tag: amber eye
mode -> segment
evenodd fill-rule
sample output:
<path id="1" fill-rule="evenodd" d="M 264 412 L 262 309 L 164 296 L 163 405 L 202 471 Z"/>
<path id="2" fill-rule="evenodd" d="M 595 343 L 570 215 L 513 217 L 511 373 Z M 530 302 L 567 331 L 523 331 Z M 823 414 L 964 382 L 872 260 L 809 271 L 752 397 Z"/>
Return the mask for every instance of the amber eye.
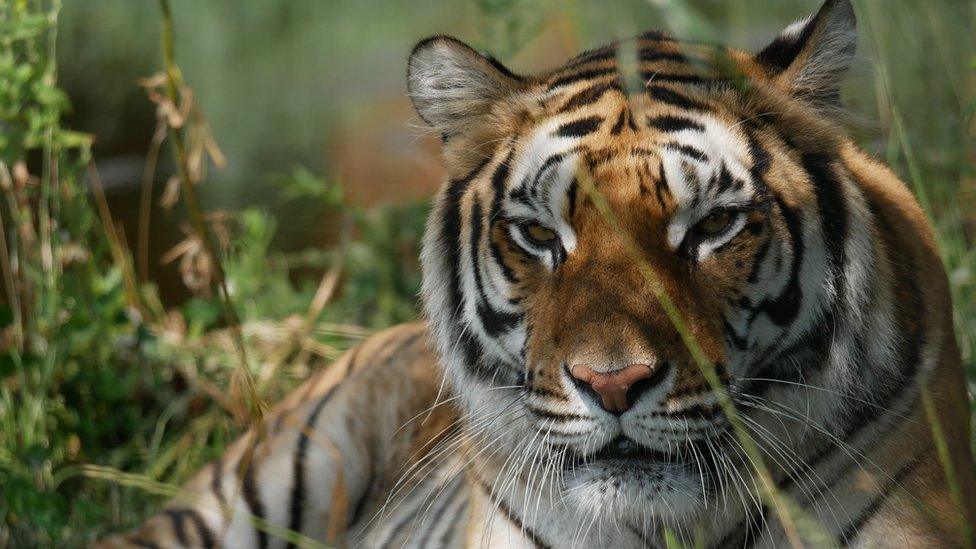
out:
<path id="1" fill-rule="evenodd" d="M 549 244 L 556 240 L 557 236 L 554 231 L 538 224 L 529 224 L 524 227 L 524 231 L 530 239 L 539 244 Z"/>
<path id="2" fill-rule="evenodd" d="M 720 210 L 710 214 L 698 223 L 696 230 L 701 234 L 707 236 L 714 236 L 724 231 L 730 225 L 733 218 L 732 212 L 728 210 Z"/>

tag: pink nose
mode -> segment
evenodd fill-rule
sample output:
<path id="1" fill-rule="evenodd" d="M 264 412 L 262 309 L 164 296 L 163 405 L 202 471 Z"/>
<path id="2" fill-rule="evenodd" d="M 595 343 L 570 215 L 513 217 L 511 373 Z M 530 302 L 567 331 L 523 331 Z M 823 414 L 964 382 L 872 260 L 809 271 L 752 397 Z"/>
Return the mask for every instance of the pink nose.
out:
<path id="1" fill-rule="evenodd" d="M 619 414 L 629 409 L 628 392 L 634 384 L 653 375 L 654 371 L 651 366 L 644 364 L 632 364 L 622 369 L 610 372 L 598 372 L 584 364 L 573 365 L 570 372 L 573 376 L 587 385 L 598 394 L 602 402 L 602 407 L 609 412 Z"/>

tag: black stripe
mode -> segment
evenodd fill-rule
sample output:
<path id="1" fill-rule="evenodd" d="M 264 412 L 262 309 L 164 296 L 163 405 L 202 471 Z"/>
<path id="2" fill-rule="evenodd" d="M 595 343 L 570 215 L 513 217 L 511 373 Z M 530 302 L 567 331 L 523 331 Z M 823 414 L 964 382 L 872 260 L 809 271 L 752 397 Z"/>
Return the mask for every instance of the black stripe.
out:
<path id="1" fill-rule="evenodd" d="M 185 527 L 185 517 L 181 510 L 175 509 L 165 509 L 162 514 L 171 520 L 174 535 L 179 544 L 185 547 L 190 546 Z"/>
<path id="2" fill-rule="evenodd" d="M 625 107 L 618 116 L 617 120 L 611 130 L 611 135 L 618 135 L 622 132 L 624 127 L 630 117 L 629 110 Z"/>
<path id="3" fill-rule="evenodd" d="M 290 514 L 289 529 L 295 532 L 301 533 L 303 525 L 303 516 L 307 491 L 306 486 L 307 482 L 305 472 L 305 467 L 310 439 L 307 432 L 313 430 L 319 415 L 326 404 L 331 400 L 339 386 L 340 382 L 331 387 L 316 403 L 299 433 L 298 445 L 293 460 L 294 477 L 290 500 Z M 286 547 L 290 549 L 297 546 L 290 541 Z M 347 377 L 352 369 L 351 365 L 346 373 Z M 355 354 L 348 361 L 352 364 Z M 361 345 L 353 353 L 358 353 Z"/>
<path id="4" fill-rule="evenodd" d="M 479 483 L 488 496 L 490 501 L 499 509 L 503 512 L 510 523 L 526 536 L 527 536 L 534 546 L 540 549 L 548 549 L 550 546 L 544 542 L 536 532 L 525 524 L 512 510 L 507 504 L 502 497 L 495 494 L 490 487 L 486 485 L 479 479 Z"/>
<path id="5" fill-rule="evenodd" d="M 518 81 L 524 81 L 525 78 L 513 72 L 490 54 L 483 52 L 478 53 L 497 70 L 508 77 Z"/>
<path id="6" fill-rule="evenodd" d="M 564 68 L 570 68 L 585 64 L 616 59 L 616 45 L 608 46 L 586 51 L 572 58 Z"/>
<path id="7" fill-rule="evenodd" d="M 563 70 L 575 68 L 584 65 L 616 60 L 618 55 L 617 46 L 613 45 L 582 53 L 569 61 Z M 678 63 L 687 63 L 688 59 L 684 54 L 676 52 L 665 51 L 661 51 L 655 47 L 646 47 L 638 49 L 638 58 L 640 62 L 649 63 L 663 61 L 670 61 Z"/>
<path id="8" fill-rule="evenodd" d="M 545 388 L 540 386 L 532 385 L 530 388 L 530 392 L 535 395 L 543 397 L 550 398 L 563 401 L 567 400 L 567 396 L 563 394 L 550 389 Z"/>
<path id="9" fill-rule="evenodd" d="M 242 482 L 242 494 L 251 514 L 257 519 L 266 520 L 264 506 L 260 499 L 259 491 L 255 481 L 255 475 L 256 465 L 254 462 L 254 450 L 257 445 L 257 435 L 255 432 L 255 443 L 242 459 L 250 453 L 250 461 L 247 466 Z M 268 535 L 262 528 L 255 525 L 255 532 L 258 539 L 258 547 L 261 549 L 267 549 L 268 545 Z"/>
<path id="10" fill-rule="evenodd" d="M 746 532 L 744 549 L 753 546 L 758 542 L 768 525 L 767 517 L 769 513 L 769 509 L 766 505 L 762 505 L 757 513 L 751 515 L 748 522 Z"/>
<path id="11" fill-rule="evenodd" d="M 664 195 L 672 196 L 668 185 L 663 163 L 659 164 L 658 176 L 655 180 L 655 192 L 656 198 L 662 209 L 665 209 Z"/>
<path id="12" fill-rule="evenodd" d="M 603 121 L 603 118 L 598 116 L 592 116 L 567 123 L 561 126 L 554 132 L 556 136 L 563 137 L 581 137 L 589 134 L 595 132 Z"/>
<path id="13" fill-rule="evenodd" d="M 137 538 L 131 538 L 130 536 L 129 540 L 135 545 L 142 548 L 147 549 L 162 549 L 159 545 L 155 543 L 150 541 Z"/>
<path id="14" fill-rule="evenodd" d="M 186 513 L 196 529 L 204 549 L 211 549 L 215 547 L 215 541 L 214 534 L 210 529 L 200 514 L 196 511 L 191 509 L 187 509 Z"/>
<path id="15" fill-rule="evenodd" d="M 710 188 L 716 193 L 724 193 L 733 188 L 740 191 L 742 187 L 742 182 L 736 180 L 728 170 L 727 166 L 723 160 L 719 173 L 711 178 L 709 184 Z"/>
<path id="16" fill-rule="evenodd" d="M 419 521 L 419 513 L 423 510 L 425 501 L 436 487 L 426 488 L 438 480 L 438 476 L 430 474 L 438 464 L 432 461 L 422 465 L 422 467 L 430 466 L 431 470 L 422 475 L 415 485 L 396 503 L 387 519 L 392 519 L 394 512 L 403 511 L 402 516 L 393 526 L 385 529 L 389 533 L 383 540 L 376 540 L 376 547 L 392 547 L 392 542 L 408 525 Z M 413 508 L 408 510 L 409 503 L 412 502 L 411 497 L 420 500 Z M 412 528 L 400 546 L 404 546 L 414 531 Z"/>
<path id="17" fill-rule="evenodd" d="M 841 534 L 838 540 L 838 545 L 846 547 L 856 540 L 860 532 L 860 528 L 867 524 L 881 509 L 893 490 L 900 485 L 902 481 L 918 467 L 922 459 L 930 451 L 926 450 L 902 466 L 883 488 L 879 494 L 866 506 Z"/>
<path id="18" fill-rule="evenodd" d="M 465 532 L 465 524 L 458 519 L 464 517 L 469 503 L 467 498 L 465 497 L 458 506 L 457 510 L 452 516 L 459 520 L 456 520 L 446 528 L 439 540 L 439 547 L 445 548 L 448 547 L 453 547 L 456 545 L 450 543 L 459 530 L 463 533 Z"/>
<path id="19" fill-rule="evenodd" d="M 222 485 L 222 478 L 223 472 L 222 461 L 222 457 L 218 457 L 213 463 L 213 467 L 211 483 L 211 489 L 222 508 L 227 505 L 226 498 L 223 492 Z"/>
<path id="20" fill-rule="evenodd" d="M 523 183 L 522 188 L 527 188 L 527 190 L 532 196 L 537 197 L 540 191 L 539 187 L 543 177 L 545 176 L 570 153 L 556 153 L 547 158 L 538 169 L 530 183 Z M 496 192 L 496 199 L 500 196 L 503 191 L 508 174 L 506 166 L 506 172 L 499 177 L 497 171 L 493 180 L 493 186 Z M 499 219 L 500 203 L 496 206 L 499 211 L 493 210 L 493 220 Z M 514 196 L 514 191 L 510 196 Z"/>
<path id="21" fill-rule="evenodd" d="M 747 277 L 747 282 L 750 284 L 755 284 L 758 280 L 758 276 L 772 243 L 772 236 L 768 236 L 761 244 L 754 257 L 753 257 L 749 275 Z"/>
<path id="22" fill-rule="evenodd" d="M 681 153 L 699 162 L 708 162 L 709 158 L 704 152 L 699 149 L 689 145 L 673 142 L 663 145 L 663 148 L 669 150 Z"/>
<path id="23" fill-rule="evenodd" d="M 661 82 L 667 83 L 669 82 L 674 83 L 696 85 L 701 85 L 707 83 L 706 79 L 698 75 L 694 75 L 665 73 L 645 70 L 641 72 L 641 77 L 645 85 Z"/>
<path id="24" fill-rule="evenodd" d="M 799 54 L 802 48 L 808 41 L 815 27 L 816 18 L 809 21 L 798 35 L 784 36 L 779 36 L 756 56 L 756 61 L 777 73 L 787 69 Z"/>
<path id="25" fill-rule="evenodd" d="M 568 213 L 568 219 L 571 224 L 575 215 L 576 209 L 576 204 L 579 186 L 578 180 L 574 178 L 567 191 Z"/>
<path id="26" fill-rule="evenodd" d="M 461 273 L 460 236 L 462 227 L 460 203 L 472 180 L 479 175 L 489 162 L 486 158 L 466 176 L 451 182 L 445 194 L 443 207 L 440 239 L 447 265 L 450 270 L 448 286 L 449 300 L 449 312 L 453 324 L 459 331 L 454 337 L 465 356 L 465 363 L 474 374 L 479 375 L 486 374 L 476 367 L 480 353 L 480 347 L 461 319 L 461 309 L 463 302 L 463 295 L 461 289 Z"/>
<path id="27" fill-rule="evenodd" d="M 505 262 L 497 241 L 493 238 L 492 229 L 496 223 L 502 222 L 502 200 L 505 193 L 505 187 L 509 173 L 509 164 L 514 153 L 510 151 L 492 177 L 492 184 L 493 194 L 488 222 L 489 226 L 488 231 L 489 252 L 494 262 L 501 269 L 503 277 L 510 284 L 518 283 L 518 279 L 514 271 Z M 477 227 L 480 232 L 480 216 L 472 219 L 473 228 Z M 475 274 L 480 277 L 479 271 Z"/>
<path id="28" fill-rule="evenodd" d="M 370 480 L 365 491 L 360 496 L 353 508 L 353 513 L 348 524 L 351 527 L 357 525 L 362 518 L 367 504 L 371 498 L 376 489 L 378 481 L 378 477 L 373 470 L 373 465 L 371 461 L 370 466 Z"/>
<path id="29" fill-rule="evenodd" d="M 752 183 L 760 209 L 764 210 L 768 214 L 770 192 L 765 181 L 765 176 L 768 172 L 771 166 L 772 158 L 769 152 L 760 144 L 755 135 L 754 127 L 749 125 L 750 121 L 754 122 L 754 120 L 746 119 L 743 124 L 744 130 L 746 134 L 752 163 L 749 169 Z"/>
<path id="30" fill-rule="evenodd" d="M 489 337 L 497 337 L 518 325 L 522 317 L 516 313 L 510 313 L 494 309 L 490 304 L 481 275 L 481 240 L 483 224 L 483 213 L 480 201 L 475 197 L 472 202 L 471 217 L 471 227 L 469 249 L 472 270 L 477 293 L 476 312 L 478 318 Z M 499 170 L 507 173 L 507 167 L 503 163 Z"/>
<path id="31" fill-rule="evenodd" d="M 599 101 L 605 93 L 612 89 L 618 89 L 617 83 L 598 83 L 575 94 L 569 99 L 565 103 L 559 110 L 559 112 L 564 112 L 582 107 Z"/>
<path id="32" fill-rule="evenodd" d="M 461 490 L 464 485 L 462 477 L 456 477 L 451 483 L 455 485 L 450 492 L 446 493 L 442 490 L 436 497 L 441 499 L 441 504 L 431 517 L 428 523 L 425 531 L 417 544 L 417 547 L 428 547 L 428 543 L 432 534 L 433 534 L 447 509 L 452 506 L 457 495 Z"/>
<path id="33" fill-rule="evenodd" d="M 683 159 L 680 166 L 685 184 L 692 189 L 692 200 L 691 205 L 692 209 L 697 208 L 702 198 L 702 183 L 699 178 L 695 167 Z M 692 238 L 686 240 L 681 246 L 691 243 L 696 239 Z M 697 256 L 698 246 L 694 246 L 694 255 Z"/>
<path id="34" fill-rule="evenodd" d="M 654 99 L 666 104 L 690 111 L 699 111 L 706 110 L 707 106 L 703 103 L 692 99 L 680 93 L 668 88 L 654 85 L 652 85 L 647 88 L 647 93 Z"/>
<path id="35" fill-rule="evenodd" d="M 803 376 L 819 371 L 825 367 L 830 354 L 831 346 L 839 330 L 839 325 L 842 321 L 837 314 L 838 304 L 832 304 L 811 323 L 809 328 L 796 339 L 794 343 L 785 349 L 768 353 L 761 369 L 761 376 L 776 379 L 798 383 L 803 383 Z M 799 354 L 807 355 L 804 360 L 780 360 L 785 356 L 795 356 Z M 784 333 L 769 349 L 774 349 L 783 342 Z M 856 360 L 860 353 L 852 353 Z M 802 370 L 798 365 L 802 364 Z"/>
<path id="36" fill-rule="evenodd" d="M 603 68 L 574 72 L 563 76 L 552 81 L 549 86 L 549 90 L 577 82 L 610 75 L 616 72 L 616 67 L 612 66 L 611 67 Z"/>
<path id="37" fill-rule="evenodd" d="M 206 549 L 210 549 L 215 547 L 214 535 L 198 512 L 192 509 L 186 508 L 171 508 L 163 511 L 163 514 L 171 520 L 173 527 L 173 531 L 177 541 L 183 546 L 188 547 L 194 547 L 198 545 L 191 543 L 186 526 L 187 518 L 191 523 L 195 530 L 200 541 L 200 546 Z"/>
<path id="38" fill-rule="evenodd" d="M 678 400 L 687 396 L 696 396 L 704 394 L 711 390 L 711 385 L 704 383 L 700 385 L 683 387 L 668 394 L 667 398 L 672 401 Z"/>
<path id="39" fill-rule="evenodd" d="M 735 348 L 741 351 L 746 350 L 748 345 L 747 336 L 740 336 L 729 322 L 723 316 L 723 321 L 724 333 L 727 341 Z"/>
<path id="40" fill-rule="evenodd" d="M 649 185 L 653 184 L 653 177 L 647 164 L 647 162 L 643 162 L 637 166 L 636 170 L 637 174 L 639 192 L 642 197 L 650 194 L 650 189 Z"/>
<path id="41" fill-rule="evenodd" d="M 460 235 L 462 230 L 460 203 L 471 182 L 485 167 L 488 163 L 487 159 L 481 163 L 466 177 L 451 182 L 446 192 L 445 201 L 442 215 L 441 234 L 441 243 L 444 249 L 451 272 L 449 284 L 449 291 L 451 300 L 450 311 L 456 317 L 459 313 L 463 300 L 461 285 Z"/>
<path id="42" fill-rule="evenodd" d="M 638 36 L 639 39 L 648 41 L 659 42 L 669 42 L 673 41 L 673 38 L 664 32 L 656 30 L 651 30 L 645 32 Z"/>
<path id="43" fill-rule="evenodd" d="M 494 238 L 489 238 L 489 250 L 495 263 L 499 266 L 502 272 L 503 276 L 509 284 L 515 284 L 519 282 L 519 280 L 513 269 L 506 263 L 497 242 Z M 497 219 L 495 216 L 493 219 Z"/>
<path id="44" fill-rule="evenodd" d="M 843 297 L 844 285 L 845 244 L 848 230 L 848 215 L 841 184 L 829 157 L 819 154 L 808 154 L 803 156 L 802 163 L 812 180 L 818 207 L 821 226 L 825 243 L 828 265 L 839 297 Z"/>
<path id="45" fill-rule="evenodd" d="M 551 411 L 535 407 L 536 406 L 526 405 L 527 409 L 543 419 L 547 419 L 555 421 L 563 421 L 586 420 L 591 418 L 576 414 L 570 414 Z"/>
<path id="46" fill-rule="evenodd" d="M 785 221 L 789 232 L 793 250 L 792 265 L 789 282 L 779 296 L 773 299 L 765 299 L 758 305 L 753 318 L 761 312 L 765 314 L 776 325 L 782 327 L 787 325 L 793 321 L 799 313 L 802 297 L 802 289 L 800 285 L 800 271 L 803 263 L 805 246 L 803 240 L 800 214 L 795 212 L 778 197 L 775 197 L 775 202 Z"/>
<path id="47" fill-rule="evenodd" d="M 748 512 L 747 516 L 739 522 L 717 543 L 712 546 L 716 549 L 747 549 L 753 547 L 757 542 L 767 526 L 767 518 L 769 511 L 765 505 L 761 505 L 757 512 Z"/>
<path id="48" fill-rule="evenodd" d="M 721 406 L 718 404 L 706 405 L 697 403 L 687 407 L 673 411 L 653 411 L 646 414 L 647 417 L 685 418 L 710 420 L 715 418 L 721 411 Z"/>
<path id="49" fill-rule="evenodd" d="M 648 117 L 647 122 L 648 126 L 666 133 L 676 132 L 689 129 L 701 132 L 705 131 L 704 125 L 698 122 L 688 118 L 669 115 L 661 115 L 663 116 Z"/>
<path id="50" fill-rule="evenodd" d="M 641 48 L 638 53 L 640 61 L 647 63 L 662 61 L 672 61 L 678 63 L 688 63 L 688 58 L 683 54 L 675 52 L 659 51 L 652 48 Z"/>
<path id="51" fill-rule="evenodd" d="M 745 127 L 752 163 L 750 170 L 752 176 L 757 182 L 761 182 L 763 177 L 771 167 L 772 157 L 768 151 L 762 146 L 756 137 L 753 130 L 749 127 L 747 122 Z"/>

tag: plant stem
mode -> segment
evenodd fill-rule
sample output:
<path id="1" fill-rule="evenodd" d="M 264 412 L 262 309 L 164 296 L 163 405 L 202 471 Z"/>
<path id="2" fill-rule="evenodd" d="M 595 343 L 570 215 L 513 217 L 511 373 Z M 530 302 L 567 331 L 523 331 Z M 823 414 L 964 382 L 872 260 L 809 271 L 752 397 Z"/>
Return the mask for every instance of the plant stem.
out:
<path id="1" fill-rule="evenodd" d="M 226 278 L 214 240 L 207 226 L 204 213 L 191 177 L 187 161 L 186 149 L 181 128 L 170 126 L 170 135 L 179 177 L 182 197 L 193 228 L 201 240 L 210 259 L 214 274 L 212 284 L 218 297 L 224 317 L 230 329 L 239 361 L 235 379 L 240 383 L 250 411 L 259 418 L 263 413 L 256 391 L 254 379 L 249 367 L 239 318 L 233 306 L 226 282 Z M 168 0 L 159 0 L 162 17 L 162 43 L 167 95 L 173 105 L 179 105 L 183 78 L 175 58 L 172 16 Z"/>

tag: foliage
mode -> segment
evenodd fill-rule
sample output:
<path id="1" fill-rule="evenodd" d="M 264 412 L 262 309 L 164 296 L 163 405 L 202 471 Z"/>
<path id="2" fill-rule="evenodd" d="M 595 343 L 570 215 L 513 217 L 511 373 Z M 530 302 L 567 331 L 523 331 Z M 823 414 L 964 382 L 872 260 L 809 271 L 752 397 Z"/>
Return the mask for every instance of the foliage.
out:
<path id="1" fill-rule="evenodd" d="M 89 137 L 60 127 L 69 102 L 55 82 L 54 52 L 58 2 L 0 2 L 0 170 L 4 290 L 0 318 L 0 546 L 76 546 L 93 541 L 100 524 L 134 524 L 158 502 L 154 496 L 79 475 L 79 464 L 96 463 L 179 484 L 247 425 L 231 419 L 233 403 L 219 400 L 215 387 L 228 385 L 235 363 L 233 346 L 226 342 L 227 329 L 215 297 L 202 292 L 180 308 L 163 314 L 153 287 L 133 282 L 131 257 L 108 211 L 97 204 L 104 199 L 91 158 Z M 207 216 L 216 234 L 227 239 L 222 262 L 256 373 L 274 363 L 283 336 L 289 345 L 331 358 L 370 330 L 346 325 L 348 318 L 364 326 L 382 327 L 414 316 L 413 302 L 419 285 L 415 264 L 424 208 L 416 206 L 375 210 L 343 206 L 340 185 L 326 183 L 300 168 L 278 182 L 286 199 L 318 200 L 327 208 L 347 210 L 352 226 L 344 285 L 338 298 L 316 317 L 308 334 L 295 334 L 295 320 L 305 313 L 317 289 L 309 273 L 321 272 L 339 254 L 314 250 L 288 255 L 272 249 L 276 219 L 254 207 L 235 214 Z M 275 400 L 309 373 L 306 363 L 275 376 L 263 375 L 262 395 Z"/>
<path id="2" fill-rule="evenodd" d="M 55 86 L 53 52 L 57 5 L 18 2 L 0 4 L 0 153 L 0 182 L 5 201 L 2 207 L 4 300 L 0 310 L 3 325 L 0 345 L 0 483 L 4 488 L 0 503 L 0 538 L 45 543 L 70 538 L 70 532 L 84 532 L 87 523 L 108 518 L 99 510 L 108 493 L 105 488 L 77 492 L 79 484 L 61 475 L 64 466 L 104 458 L 111 450 L 124 448 L 145 429 L 140 403 L 132 397 L 160 384 L 144 362 L 127 359 L 140 345 L 141 333 L 129 318 L 120 267 L 113 264 L 109 244 L 81 182 L 89 156 L 89 138 L 60 129 L 60 120 L 69 105 L 64 94 Z M 165 398 L 164 390 L 150 398 Z M 73 491 L 80 497 L 64 497 Z"/>

